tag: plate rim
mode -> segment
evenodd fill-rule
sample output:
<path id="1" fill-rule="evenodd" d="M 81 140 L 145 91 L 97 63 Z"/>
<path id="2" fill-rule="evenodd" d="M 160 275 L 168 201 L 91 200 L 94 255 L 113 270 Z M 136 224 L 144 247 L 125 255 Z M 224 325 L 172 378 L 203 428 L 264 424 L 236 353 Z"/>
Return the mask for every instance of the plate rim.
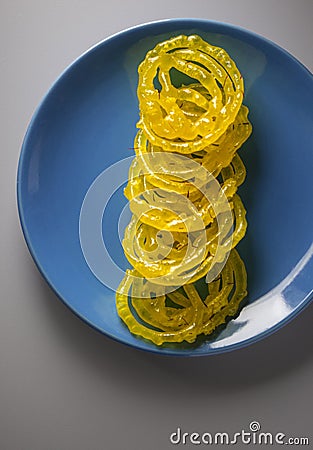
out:
<path id="1" fill-rule="evenodd" d="M 46 92 L 35 109 L 27 127 L 22 143 L 18 161 L 16 181 L 16 194 L 18 214 L 23 236 L 28 249 L 37 268 L 45 281 L 60 301 L 77 317 L 98 332 L 105 336 L 129 347 L 163 356 L 196 357 L 202 357 L 225 353 L 244 348 L 254 343 L 258 342 L 271 335 L 289 323 L 303 311 L 310 304 L 313 299 L 313 291 L 303 299 L 301 303 L 295 308 L 284 318 L 271 327 L 247 339 L 221 347 L 215 348 L 209 347 L 204 351 L 200 353 L 196 352 L 192 349 L 184 349 L 181 351 L 177 348 L 163 347 L 155 346 L 152 342 L 149 348 L 139 345 L 147 341 L 137 338 L 138 343 L 134 342 L 131 343 L 115 336 L 111 333 L 100 328 L 77 310 L 64 298 L 50 279 L 43 267 L 32 244 L 32 240 L 28 231 L 23 209 L 22 190 L 22 174 L 25 158 L 29 147 L 28 142 L 30 134 L 39 117 L 47 99 L 51 94 L 55 88 L 68 73 L 76 67 L 85 57 L 111 41 L 130 32 L 142 29 L 161 26 L 166 23 L 190 27 L 200 25 L 209 27 L 221 27 L 227 30 L 238 32 L 253 39 L 261 40 L 263 42 L 283 54 L 290 59 L 313 80 L 313 74 L 304 64 L 288 51 L 273 41 L 253 31 L 229 22 L 198 18 L 172 18 L 149 21 L 125 28 L 99 41 L 91 46 L 77 57 L 69 64 L 65 67 Z"/>

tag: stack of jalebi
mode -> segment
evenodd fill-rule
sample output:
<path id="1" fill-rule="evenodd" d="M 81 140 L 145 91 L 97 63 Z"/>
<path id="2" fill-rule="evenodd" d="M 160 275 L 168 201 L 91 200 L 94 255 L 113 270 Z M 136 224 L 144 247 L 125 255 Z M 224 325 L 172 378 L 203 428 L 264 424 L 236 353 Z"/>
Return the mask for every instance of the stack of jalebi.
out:
<path id="1" fill-rule="evenodd" d="M 212 46 L 197 36 L 181 35 L 160 43 L 148 53 L 139 67 L 138 95 L 140 112 L 139 128 L 134 145 L 136 155 L 129 172 L 129 181 L 125 191 L 133 216 L 125 231 L 123 246 L 127 259 L 135 269 L 127 271 L 116 295 L 117 312 L 132 333 L 160 345 L 167 342 L 194 342 L 199 334 L 209 335 L 229 318 L 236 314 L 246 293 L 247 279 L 244 264 L 234 248 L 246 233 L 245 210 L 236 190 L 245 180 L 245 168 L 237 151 L 250 135 L 252 129 L 248 117 L 248 109 L 242 104 L 244 89 L 242 77 L 233 61 L 222 48 Z M 201 297 L 194 283 L 205 276 L 207 293 Z"/>

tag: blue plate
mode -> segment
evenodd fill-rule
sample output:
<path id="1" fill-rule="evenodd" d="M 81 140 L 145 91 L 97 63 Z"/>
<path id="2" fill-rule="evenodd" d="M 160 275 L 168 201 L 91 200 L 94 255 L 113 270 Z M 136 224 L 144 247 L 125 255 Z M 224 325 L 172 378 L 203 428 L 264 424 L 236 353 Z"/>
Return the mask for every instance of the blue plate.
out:
<path id="1" fill-rule="evenodd" d="M 126 30 L 103 41 L 85 53 L 64 72 L 46 95 L 31 121 L 22 147 L 18 171 L 17 190 L 20 219 L 29 249 L 40 271 L 57 294 L 78 316 L 103 333 L 119 341 L 141 349 L 171 355 L 205 355 L 227 351 L 247 345 L 275 331 L 298 314 L 311 301 L 313 282 L 313 209 L 312 205 L 313 191 L 312 173 L 313 161 L 313 78 L 311 73 L 293 57 L 275 44 L 246 30 L 226 24 L 202 20 L 177 19 L 151 23 Z M 247 266 L 249 295 L 247 304 L 237 318 L 229 322 L 226 328 L 214 337 L 197 344 L 159 347 L 131 335 L 116 314 L 114 289 L 122 271 L 127 265 L 118 238 L 128 217 L 122 190 L 127 177 L 128 159 L 122 165 L 118 162 L 131 155 L 138 117 L 137 86 L 137 65 L 157 42 L 181 33 L 198 34 L 214 45 L 223 47 L 236 62 L 245 80 L 245 103 L 250 109 L 250 119 L 253 125 L 253 134 L 240 151 L 247 168 L 247 179 L 239 191 L 248 212 L 248 232 L 238 249 Z M 88 227 L 95 240 L 81 244 L 80 228 Z M 95 203 L 89 195 L 91 187 L 99 193 Z M 95 256 L 92 262 L 87 254 L 93 251 Z M 85 213 L 81 222 L 82 205 Z"/>

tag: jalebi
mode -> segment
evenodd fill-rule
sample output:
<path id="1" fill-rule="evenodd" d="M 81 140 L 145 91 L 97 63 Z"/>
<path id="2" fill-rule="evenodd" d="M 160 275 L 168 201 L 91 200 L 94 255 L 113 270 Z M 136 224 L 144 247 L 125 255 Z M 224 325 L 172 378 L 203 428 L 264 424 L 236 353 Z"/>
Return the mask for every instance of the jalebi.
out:
<path id="1" fill-rule="evenodd" d="M 119 315 L 133 333 L 160 345 L 166 342 L 181 342 L 185 340 L 190 343 L 194 342 L 199 334 L 209 335 L 219 326 L 225 322 L 227 318 L 235 315 L 241 302 L 247 293 L 246 289 L 247 284 L 245 267 L 236 250 L 232 250 L 218 280 L 207 284 L 208 292 L 204 299 L 201 298 L 195 286 L 191 284 L 182 286 L 184 293 L 177 291 L 158 297 L 153 298 L 153 293 L 142 298 L 146 285 L 139 273 L 133 279 L 131 271 L 127 272 L 121 284 L 117 294 L 117 309 Z M 171 301 L 169 306 L 167 300 Z"/>
<path id="2" fill-rule="evenodd" d="M 223 229 L 218 230 L 217 221 L 213 221 L 211 225 L 205 228 L 205 242 L 203 242 L 202 230 L 193 233 L 193 242 L 188 246 L 190 232 L 173 231 L 169 240 L 168 227 L 156 228 L 141 221 L 134 215 L 126 229 L 123 244 L 125 254 L 130 263 L 141 275 L 157 284 L 174 285 L 181 285 L 193 282 L 204 276 L 210 267 L 215 253 L 219 248 L 219 256 L 214 263 L 219 263 L 224 260 L 229 248 L 233 248 L 244 236 L 246 227 L 245 210 L 239 196 L 235 195 L 232 201 L 233 219 L 235 223 L 233 233 L 227 238 L 233 223 L 223 223 Z M 227 240 L 218 245 L 218 233 L 223 234 Z"/>
<path id="3" fill-rule="evenodd" d="M 196 221 L 195 215 L 190 213 L 187 217 L 187 202 L 190 201 L 195 207 L 203 222 L 199 226 L 211 224 L 216 215 L 209 198 L 202 193 L 210 190 L 210 181 L 199 190 L 192 181 L 190 183 L 186 177 L 183 183 L 183 174 L 178 173 L 175 166 L 175 176 L 166 174 L 165 178 L 161 180 L 159 171 L 156 183 L 153 175 L 142 173 L 140 165 L 141 160 L 135 159 L 130 169 L 129 176 L 129 182 L 125 190 L 125 195 L 130 201 L 130 210 L 145 223 L 154 226 L 159 229 L 168 229 L 172 231 L 185 231 L 185 225 L 189 230 L 197 225 L 191 223 Z M 228 167 L 221 169 L 221 182 L 220 184 L 222 191 L 228 200 L 231 200 L 238 188 L 244 181 L 246 171 L 244 166 L 240 157 L 236 154 Z M 179 205 L 179 201 L 181 204 L 181 216 L 178 215 Z M 158 187 L 163 183 L 163 188 Z M 185 217 L 181 217 L 184 212 Z M 183 194 L 186 198 L 182 197 Z"/>
<path id="4" fill-rule="evenodd" d="M 217 140 L 234 121 L 242 103 L 243 95 L 243 82 L 242 77 L 234 62 L 223 49 L 209 44 L 196 35 L 189 36 L 181 35 L 159 44 L 152 50 L 147 53 L 146 57 L 139 67 L 138 97 L 141 117 L 138 126 L 144 130 L 151 143 L 159 146 L 166 151 L 185 153 L 189 154 L 203 149 Z M 193 80 L 197 80 L 197 89 L 193 85 L 176 87 L 172 84 L 171 69 L 175 69 Z M 155 79 L 157 75 L 162 89 L 155 88 Z M 189 106 L 198 113 L 189 114 Z"/>
<path id="5" fill-rule="evenodd" d="M 198 36 L 181 35 L 160 43 L 150 50 L 138 68 L 139 80 L 137 91 L 140 111 L 139 129 L 134 142 L 135 158 L 130 168 L 128 183 L 124 191 L 133 216 L 125 231 L 123 246 L 126 257 L 134 269 L 127 271 L 116 294 L 117 312 L 131 332 L 160 345 L 167 342 L 194 342 L 199 335 L 208 335 L 238 312 L 242 299 L 246 296 L 247 280 L 244 264 L 234 248 L 245 235 L 247 225 L 245 209 L 237 192 L 246 175 L 245 167 L 237 151 L 248 138 L 252 130 L 248 117 L 248 108 L 242 104 L 244 93 L 243 79 L 235 64 L 225 50 L 211 45 Z M 199 295 L 195 282 L 206 276 L 208 294 L 203 298 Z"/>

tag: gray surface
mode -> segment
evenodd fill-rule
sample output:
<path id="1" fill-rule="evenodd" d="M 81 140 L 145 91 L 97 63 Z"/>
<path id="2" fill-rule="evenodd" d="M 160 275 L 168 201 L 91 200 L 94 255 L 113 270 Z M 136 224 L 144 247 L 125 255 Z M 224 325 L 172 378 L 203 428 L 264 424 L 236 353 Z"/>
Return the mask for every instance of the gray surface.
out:
<path id="1" fill-rule="evenodd" d="M 310 436 L 312 445 L 313 387 L 313 331 L 312 322 L 313 304 L 300 316 L 279 332 L 254 346 L 228 354 L 202 359 L 182 359 L 161 357 L 137 351 L 112 341 L 94 331 L 71 314 L 49 289 L 33 264 L 22 237 L 17 217 L 15 197 L 15 176 L 20 146 L 29 121 L 35 108 L 54 80 L 67 65 L 89 47 L 114 32 L 139 23 L 167 17 L 200 17 L 225 21 L 243 26 L 271 39 L 291 52 L 312 71 L 313 67 L 313 0 L 287 1 L 163 0 L 111 1 L 81 0 L 61 2 L 3 0 L 0 7 L 1 57 L 1 148 L 0 153 L 1 213 L 0 392 L 0 450 L 71 450 L 96 449 L 121 450 L 126 449 L 151 450 L 172 448 L 168 437 L 179 425 L 186 431 L 239 431 L 253 420 L 259 420 L 264 430 L 281 431 L 290 436 Z"/>

